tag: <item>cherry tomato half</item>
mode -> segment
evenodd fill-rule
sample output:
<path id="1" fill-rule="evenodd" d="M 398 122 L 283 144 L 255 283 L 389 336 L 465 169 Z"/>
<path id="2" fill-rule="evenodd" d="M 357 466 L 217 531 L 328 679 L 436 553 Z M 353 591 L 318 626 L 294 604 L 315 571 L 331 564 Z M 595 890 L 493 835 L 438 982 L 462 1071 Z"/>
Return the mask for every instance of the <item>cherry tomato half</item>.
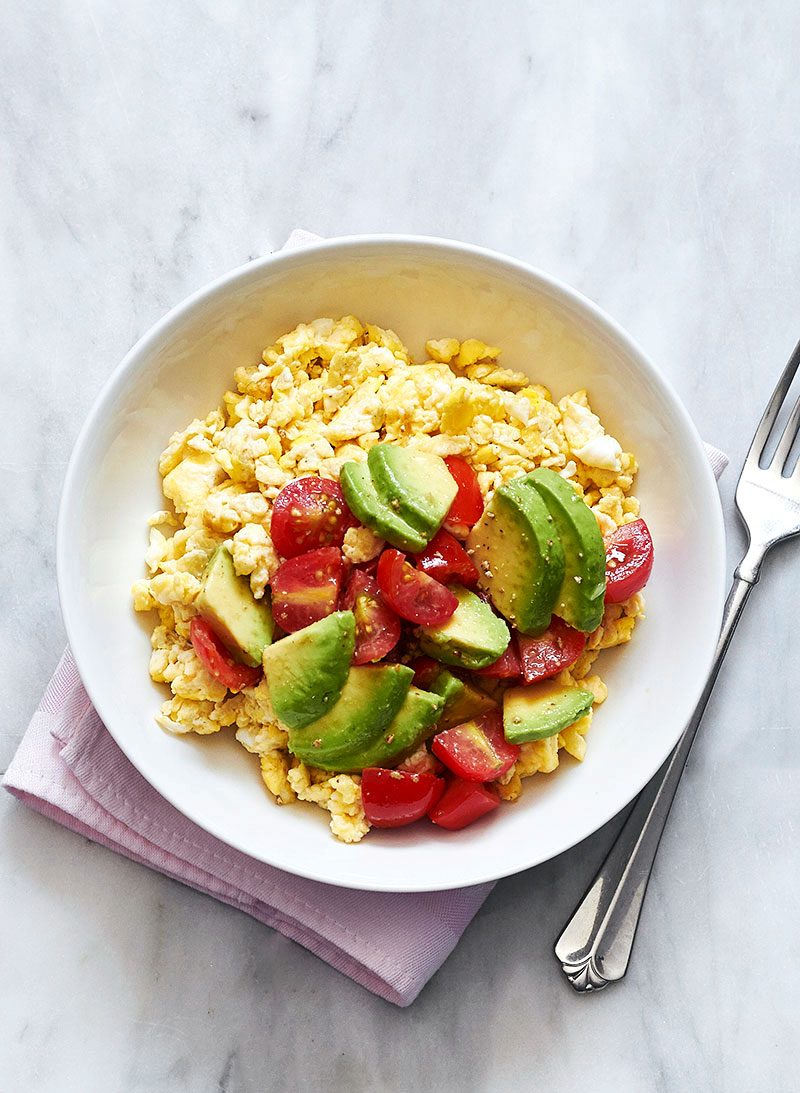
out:
<path id="1" fill-rule="evenodd" d="M 484 504 L 476 473 L 466 460 L 458 456 L 447 456 L 445 462 L 458 487 L 458 491 L 445 520 L 445 527 L 462 531 L 474 525 L 480 518 L 483 512 Z"/>
<path id="2" fill-rule="evenodd" d="M 504 735 L 502 712 L 498 709 L 489 711 L 481 716 L 446 730 L 434 736 L 431 743 L 432 751 L 450 770 L 463 779 L 474 782 L 486 782 L 500 777 L 512 767 L 521 752 L 519 746 L 507 742 Z"/>
<path id="3" fill-rule="evenodd" d="M 475 674 L 483 677 L 503 679 L 515 679 L 521 677 L 522 669 L 515 635 L 513 633 L 509 644 L 503 654 L 493 663 L 481 669 L 475 670 Z"/>
<path id="4" fill-rule="evenodd" d="M 435 824 L 450 830 L 457 830 L 465 827 L 500 805 L 500 798 L 483 784 L 467 781 L 456 777 L 450 783 L 438 803 L 428 813 L 430 818 Z"/>
<path id="5" fill-rule="evenodd" d="M 270 532 L 276 551 L 286 559 L 315 549 L 328 546 L 341 546 L 346 530 L 358 523 L 345 503 L 341 489 L 337 482 L 323 478 L 310 476 L 293 480 L 280 491 L 275 499 L 271 519 Z"/>
<path id="6" fill-rule="evenodd" d="M 478 578 L 478 571 L 467 552 L 455 538 L 447 531 L 440 529 L 422 552 L 415 556 L 417 566 L 424 572 L 444 584 L 452 581 L 467 586 L 476 585 Z"/>
<path id="7" fill-rule="evenodd" d="M 401 621 L 397 614 L 383 602 L 376 580 L 361 570 L 354 569 L 349 577 L 342 602 L 342 608 L 353 611 L 356 623 L 356 643 L 353 663 L 359 665 L 378 661 L 394 648 L 401 636 Z"/>
<path id="8" fill-rule="evenodd" d="M 458 600 L 450 590 L 433 578 L 411 566 L 401 552 L 389 547 L 381 554 L 377 571 L 378 586 L 385 602 L 401 617 L 418 625 L 435 626 L 443 623 L 452 616 L 458 605 Z"/>
<path id="9" fill-rule="evenodd" d="M 190 640 L 199 659 L 208 672 L 217 680 L 231 691 L 237 691 L 256 686 L 261 680 L 263 673 L 261 668 L 244 665 L 236 661 L 215 633 L 207 621 L 196 615 L 190 622 Z"/>
<path id="10" fill-rule="evenodd" d="M 281 564 L 271 580 L 272 611 L 275 622 L 288 633 L 296 631 L 330 614 L 336 610 L 344 572 L 343 555 L 338 547 L 324 547 L 286 560 Z"/>
<path id="11" fill-rule="evenodd" d="M 552 677 L 574 664 L 585 648 L 588 635 L 571 627 L 558 617 L 553 616 L 548 629 L 538 636 L 518 635 L 523 681 L 526 685 Z"/>
<path id="12" fill-rule="evenodd" d="M 444 790 L 444 780 L 429 773 L 412 773 L 373 767 L 364 769 L 362 773 L 361 786 L 363 808 L 367 819 L 374 827 L 389 828 L 404 826 L 420 819 L 436 804 Z"/>
<path id="13" fill-rule="evenodd" d="M 652 539 L 648 528 L 644 520 L 640 519 L 623 525 L 605 539 L 607 563 L 606 568 L 606 586 L 605 599 L 607 603 L 619 603 L 625 601 L 643 588 L 649 579 L 653 567 L 654 551 Z"/>

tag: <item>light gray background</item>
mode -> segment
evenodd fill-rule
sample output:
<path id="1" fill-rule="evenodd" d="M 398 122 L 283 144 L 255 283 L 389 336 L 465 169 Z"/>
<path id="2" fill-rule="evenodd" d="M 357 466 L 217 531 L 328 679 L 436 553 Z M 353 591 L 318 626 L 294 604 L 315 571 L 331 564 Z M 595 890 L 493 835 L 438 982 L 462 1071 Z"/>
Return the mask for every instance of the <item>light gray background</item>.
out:
<path id="1" fill-rule="evenodd" d="M 740 458 L 775 377 L 799 334 L 800 226 L 800 12 L 789 2 L 502 3 L 254 3 L 90 1 L 4 4 L 0 13 L 0 384 L 3 529 L 0 765 L 7 763 L 64 645 L 54 578 L 54 520 L 66 459 L 88 406 L 123 353 L 165 310 L 211 278 L 282 242 L 295 225 L 325 234 L 410 230 L 474 241 L 528 260 L 580 288 L 626 326 L 673 380 L 706 438 Z M 798 549 L 788 547 L 770 563 L 739 631 L 679 796 L 649 895 L 632 970 L 624 984 L 591 998 L 573 997 L 550 956 L 552 940 L 609 845 L 615 825 L 554 862 L 500 884 L 447 964 L 407 1012 L 376 999 L 291 943 L 243 916 L 72 835 L 0 797 L 0 1086 L 27 1091 L 142 1090 L 674 1090 L 777 1091 L 797 1088 L 800 739 L 796 714 Z M 735 470 L 722 483 L 732 561 L 742 539 L 730 511 Z"/>

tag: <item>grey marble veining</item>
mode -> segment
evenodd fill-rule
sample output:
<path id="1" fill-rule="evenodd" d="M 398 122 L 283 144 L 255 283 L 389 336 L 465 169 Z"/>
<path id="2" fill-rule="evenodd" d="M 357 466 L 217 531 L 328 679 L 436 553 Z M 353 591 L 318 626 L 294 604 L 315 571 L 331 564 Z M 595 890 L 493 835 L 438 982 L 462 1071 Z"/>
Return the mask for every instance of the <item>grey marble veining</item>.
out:
<path id="1" fill-rule="evenodd" d="M 414 231 L 471 240 L 519 256 L 571 282 L 613 313 L 672 378 L 706 438 L 740 457 L 773 380 L 800 332 L 800 129 L 800 13 L 791 2 L 558 3 L 180 2 L 5 5 L 0 16 L 0 356 L 3 421 L 0 443 L 4 519 L 0 767 L 8 761 L 64 644 L 54 581 L 54 522 L 65 462 L 87 408 L 123 352 L 170 306 L 211 278 L 281 242 L 297 225 L 328 235 L 367 231 Z M 550 944 L 610 843 L 615 825 L 545 866 L 501 883 L 444 968 L 407 1012 L 375 999 L 295 945 L 226 907 L 159 877 L 0 798 L 0 1087 L 24 1091 L 403 1090 L 789 1091 L 796 1088 L 800 787 L 800 739 L 794 681 L 800 667 L 794 608 L 800 559 L 791 545 L 771 560 L 738 633 L 680 793 L 650 891 L 632 969 L 624 984 L 588 999 L 573 996 L 557 972 Z M 729 517 L 732 562 L 742 537 Z M 721 487 L 728 514 L 735 473 Z"/>

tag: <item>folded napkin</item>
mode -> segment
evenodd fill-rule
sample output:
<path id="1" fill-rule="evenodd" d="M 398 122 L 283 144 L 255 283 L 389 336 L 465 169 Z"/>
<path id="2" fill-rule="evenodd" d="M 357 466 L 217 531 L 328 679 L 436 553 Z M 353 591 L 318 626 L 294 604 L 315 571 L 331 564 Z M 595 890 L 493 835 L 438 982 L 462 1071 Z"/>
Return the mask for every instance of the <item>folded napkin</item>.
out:
<path id="1" fill-rule="evenodd" d="M 494 885 L 488 884 L 444 892 L 391 894 L 355 891 L 293 876 L 239 853 L 190 822 L 151 787 L 121 752 L 92 706 L 68 649 L 64 654 L 3 780 L 5 788 L 32 808 L 96 842 L 240 909 L 299 943 L 371 991 L 400 1006 L 408 1006 L 447 957 Z M 727 463 L 725 455 L 709 447 L 709 457 L 717 478 Z M 317 237 L 295 231 L 286 246 L 298 246 Z"/>
<path id="2" fill-rule="evenodd" d="M 448 892 L 399 894 L 356 891 L 300 878 L 255 860 L 227 846 L 189 821 L 150 786 L 119 749 L 91 704 L 68 649 L 63 656 L 5 776 L 3 786 L 34 809 L 89 838 L 244 911 L 301 944 L 373 992 L 401 1006 L 408 1005 L 444 961 L 493 886 L 489 884 Z"/>

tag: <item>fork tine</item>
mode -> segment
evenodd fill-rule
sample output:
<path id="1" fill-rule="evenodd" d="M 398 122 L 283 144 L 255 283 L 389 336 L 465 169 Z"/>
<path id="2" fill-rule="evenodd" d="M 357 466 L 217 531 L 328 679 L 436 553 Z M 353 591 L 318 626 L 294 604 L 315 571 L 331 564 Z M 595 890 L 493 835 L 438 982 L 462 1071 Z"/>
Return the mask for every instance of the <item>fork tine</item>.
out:
<path id="1" fill-rule="evenodd" d="M 757 428 L 745 461 L 745 465 L 757 465 L 762 454 L 783 402 L 800 365 L 800 341 L 793 351 L 775 388 Z"/>
<path id="2" fill-rule="evenodd" d="M 793 406 L 790 416 L 782 433 L 770 466 L 780 474 L 784 471 L 792 446 L 797 437 L 800 426 L 800 397 Z"/>

